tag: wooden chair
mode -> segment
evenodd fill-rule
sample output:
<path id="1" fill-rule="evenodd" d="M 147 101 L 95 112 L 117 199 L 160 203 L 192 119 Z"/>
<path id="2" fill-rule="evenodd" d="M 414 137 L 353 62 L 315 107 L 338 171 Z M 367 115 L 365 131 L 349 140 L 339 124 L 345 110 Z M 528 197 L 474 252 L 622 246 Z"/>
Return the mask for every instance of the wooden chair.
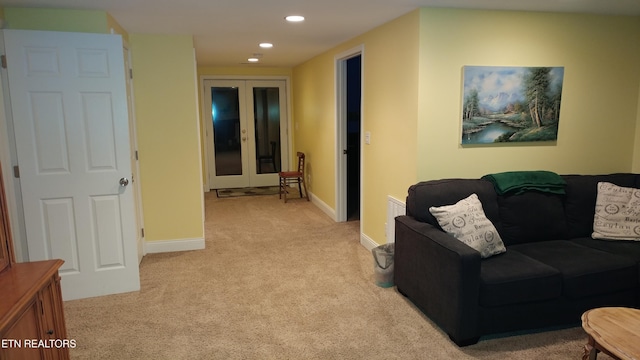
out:
<path id="1" fill-rule="evenodd" d="M 305 154 L 301 152 L 297 152 L 298 164 L 297 170 L 295 171 L 279 172 L 279 197 L 282 199 L 284 195 L 284 202 L 287 203 L 287 189 L 288 185 L 297 183 L 299 190 L 300 194 L 300 198 L 303 198 L 302 191 L 303 186 L 307 201 L 309 201 L 309 197 L 305 181 L 304 182 Z"/>

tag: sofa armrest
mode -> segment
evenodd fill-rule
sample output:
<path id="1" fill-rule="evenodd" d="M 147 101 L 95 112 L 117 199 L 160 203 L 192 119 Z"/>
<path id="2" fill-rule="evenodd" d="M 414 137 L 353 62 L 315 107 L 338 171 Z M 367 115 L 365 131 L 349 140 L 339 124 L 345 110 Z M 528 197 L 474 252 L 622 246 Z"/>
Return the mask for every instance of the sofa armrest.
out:
<path id="1" fill-rule="evenodd" d="M 420 222 L 409 216 L 398 216 L 395 222 L 395 247 L 394 280 L 399 292 L 406 296 L 449 335 L 452 340 L 461 346 L 477 342 L 479 334 L 478 326 L 480 273 L 480 253 L 441 230 L 427 223 Z"/>

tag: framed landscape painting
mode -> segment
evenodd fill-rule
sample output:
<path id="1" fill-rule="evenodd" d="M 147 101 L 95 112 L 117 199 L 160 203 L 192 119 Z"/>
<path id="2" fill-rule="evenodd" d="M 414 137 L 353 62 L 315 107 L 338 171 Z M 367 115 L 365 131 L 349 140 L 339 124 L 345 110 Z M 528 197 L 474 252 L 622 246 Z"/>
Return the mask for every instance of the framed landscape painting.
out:
<path id="1" fill-rule="evenodd" d="M 486 66 L 464 66 L 463 72 L 462 127 L 461 144 L 484 144 L 547 141 L 557 141 L 564 71 L 564 67 L 508 67 Z"/>

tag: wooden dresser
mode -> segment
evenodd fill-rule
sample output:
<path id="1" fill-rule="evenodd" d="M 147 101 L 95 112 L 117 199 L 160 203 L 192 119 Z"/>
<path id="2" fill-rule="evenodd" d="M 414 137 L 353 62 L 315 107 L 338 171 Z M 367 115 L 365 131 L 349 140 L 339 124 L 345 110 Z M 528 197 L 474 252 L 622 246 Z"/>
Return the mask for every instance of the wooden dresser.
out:
<path id="1" fill-rule="evenodd" d="M 63 264 L 63 260 L 52 260 L 22 263 L 16 263 L 13 251 L 13 247 L 1 170 L 0 168 L 0 354 L 0 360 L 19 359 L 69 359 L 69 348 L 75 347 L 75 341 L 67 339 L 58 268 Z"/>

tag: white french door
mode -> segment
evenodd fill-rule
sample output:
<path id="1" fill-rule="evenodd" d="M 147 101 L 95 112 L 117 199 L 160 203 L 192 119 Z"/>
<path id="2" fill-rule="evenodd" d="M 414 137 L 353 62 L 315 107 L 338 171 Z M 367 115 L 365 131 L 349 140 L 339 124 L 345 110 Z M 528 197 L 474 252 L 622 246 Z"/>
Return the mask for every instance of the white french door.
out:
<path id="1" fill-rule="evenodd" d="M 210 189 L 251 187 L 260 186 L 274 186 L 278 184 L 278 172 L 288 167 L 287 115 L 285 80 L 204 80 L 204 112 L 207 123 L 207 152 Z"/>
<path id="2" fill-rule="evenodd" d="M 117 35 L 20 30 L 5 30 L 3 34 L 8 67 L 9 93 L 24 212 L 29 257 L 31 261 L 59 258 L 66 261 L 60 270 L 63 298 L 67 300 L 136 290 L 140 289 L 133 188 L 129 183 L 131 176 L 129 128 L 122 41 Z"/>

